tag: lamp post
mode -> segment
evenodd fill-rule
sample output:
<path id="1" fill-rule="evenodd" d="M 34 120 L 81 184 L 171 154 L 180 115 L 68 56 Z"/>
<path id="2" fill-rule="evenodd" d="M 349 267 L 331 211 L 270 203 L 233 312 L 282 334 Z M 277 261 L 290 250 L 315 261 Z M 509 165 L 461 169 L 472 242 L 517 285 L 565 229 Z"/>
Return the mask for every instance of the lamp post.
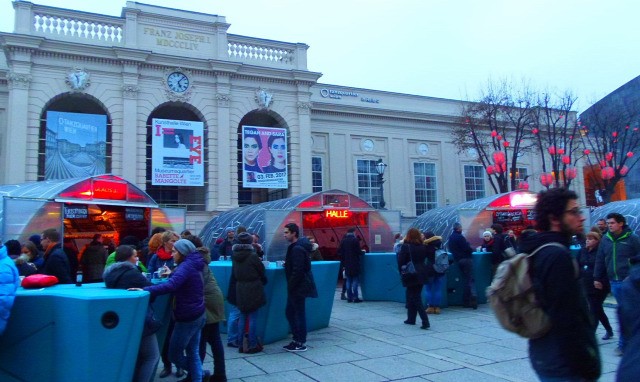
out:
<path id="1" fill-rule="evenodd" d="M 383 184 L 384 182 L 383 176 L 387 165 L 386 163 L 382 162 L 382 159 L 379 159 L 375 165 L 376 171 L 379 177 L 378 182 L 379 180 L 380 186 L 380 204 L 379 202 L 380 209 L 386 209 L 384 208 L 386 204 L 384 200 Z"/>

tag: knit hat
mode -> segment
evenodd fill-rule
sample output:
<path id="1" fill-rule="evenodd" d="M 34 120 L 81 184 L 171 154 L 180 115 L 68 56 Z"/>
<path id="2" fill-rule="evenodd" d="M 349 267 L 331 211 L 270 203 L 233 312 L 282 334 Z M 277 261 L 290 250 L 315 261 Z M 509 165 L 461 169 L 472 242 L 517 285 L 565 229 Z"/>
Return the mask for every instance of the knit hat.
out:
<path id="1" fill-rule="evenodd" d="M 196 247 L 195 246 L 191 241 L 185 239 L 181 239 L 176 242 L 175 241 L 174 247 L 178 252 L 184 256 L 188 255 L 196 251 Z"/>
<path id="2" fill-rule="evenodd" d="M 483 234 L 483 236 L 488 235 L 492 238 L 493 238 L 493 234 L 492 232 L 487 230 L 488 231 L 484 231 Z"/>
<path id="3" fill-rule="evenodd" d="M 253 244 L 254 240 L 252 235 L 246 232 L 245 232 L 238 234 L 237 239 L 239 244 Z"/>

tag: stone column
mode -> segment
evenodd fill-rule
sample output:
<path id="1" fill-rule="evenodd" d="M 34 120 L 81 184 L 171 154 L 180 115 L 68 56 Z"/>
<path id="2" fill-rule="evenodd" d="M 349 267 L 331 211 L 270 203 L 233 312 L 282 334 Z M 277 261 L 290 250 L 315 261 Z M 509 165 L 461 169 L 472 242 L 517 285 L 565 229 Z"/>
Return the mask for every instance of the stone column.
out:
<path id="1" fill-rule="evenodd" d="M 298 134 L 299 152 L 297 158 L 300 163 L 296 166 L 291 166 L 292 172 L 292 179 L 298 179 L 293 181 L 292 196 L 312 192 L 312 155 L 311 132 L 311 126 L 310 117 L 312 105 L 310 102 L 306 102 L 298 101 L 297 105 L 298 111 L 298 123 L 299 129 Z M 294 160 L 294 156 L 292 152 L 292 163 Z"/>
<path id="2" fill-rule="evenodd" d="M 140 144 L 139 131 L 141 128 L 138 124 L 138 95 L 139 91 L 138 82 L 138 67 L 137 63 L 124 61 L 122 70 L 123 84 L 121 87 L 123 107 L 122 112 L 122 120 L 120 126 L 112 121 L 112 168 L 125 179 L 142 187 L 145 181 L 144 172 L 146 164 L 145 157 L 146 159 L 145 139 Z M 142 125 L 143 137 L 146 137 L 145 125 Z M 121 152 L 117 153 L 115 149 L 119 147 Z M 142 174 L 139 173 L 139 168 L 142 168 Z"/>
<path id="3" fill-rule="evenodd" d="M 210 126 L 208 148 L 209 146 L 209 185 L 207 199 L 207 210 L 227 210 L 237 206 L 237 173 L 235 163 L 235 157 L 231 154 L 236 152 L 235 132 L 237 128 L 231 126 L 230 117 L 230 107 L 231 101 L 229 76 L 218 76 L 218 82 L 216 98 L 217 102 L 217 124 L 215 131 L 212 131 Z M 212 153 L 217 153 L 217 163 L 214 161 Z M 217 136 L 217 146 L 213 145 L 214 141 L 213 136 Z M 217 168 L 217 174 L 213 169 Z"/>
<path id="4" fill-rule="evenodd" d="M 7 113 L 7 128 L 3 143 L 4 151 L 2 156 L 4 159 L 3 172 L 4 184 L 17 184 L 27 182 L 27 170 L 26 162 L 28 153 L 27 150 L 27 139 L 29 127 L 28 113 L 29 93 L 29 89 L 32 78 L 31 74 L 12 71 L 7 76 L 9 93 Z M 31 155 L 37 158 L 37 151 Z M 33 170 L 35 174 L 37 166 Z M 36 129 L 39 131 L 39 124 Z M 28 180 L 36 180 L 34 175 L 33 179 Z"/>

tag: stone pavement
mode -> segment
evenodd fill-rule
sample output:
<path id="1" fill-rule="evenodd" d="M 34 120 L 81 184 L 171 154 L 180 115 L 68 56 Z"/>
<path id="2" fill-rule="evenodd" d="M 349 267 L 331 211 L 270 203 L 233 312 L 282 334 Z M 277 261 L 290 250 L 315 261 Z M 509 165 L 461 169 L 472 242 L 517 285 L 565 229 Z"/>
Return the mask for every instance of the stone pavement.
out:
<path id="1" fill-rule="evenodd" d="M 431 330 L 421 330 L 418 326 L 403 325 L 406 315 L 403 303 L 372 301 L 353 305 L 341 300 L 337 289 L 329 328 L 308 333 L 308 352 L 289 353 L 281 349 L 290 339 L 267 345 L 262 353 L 248 355 L 240 354 L 234 349 L 224 347 L 228 380 L 249 382 L 270 381 L 300 382 L 305 381 L 349 382 L 400 381 L 412 382 L 423 381 L 468 381 L 473 382 L 496 381 L 538 381 L 529 363 L 526 340 L 501 328 L 486 303 L 475 310 L 452 307 L 445 309 L 438 315 L 429 315 Z M 617 341 L 617 334 L 612 340 L 600 341 L 603 372 L 600 381 L 615 381 L 615 374 L 620 358 L 613 354 Z M 617 319 L 614 309 L 604 308 L 616 331 Z M 212 359 L 208 354 L 204 367 L 209 370 L 213 369 Z M 172 376 L 155 381 L 174 382 L 176 378 Z M 597 334 L 599 339 L 605 334 L 600 324 Z"/>

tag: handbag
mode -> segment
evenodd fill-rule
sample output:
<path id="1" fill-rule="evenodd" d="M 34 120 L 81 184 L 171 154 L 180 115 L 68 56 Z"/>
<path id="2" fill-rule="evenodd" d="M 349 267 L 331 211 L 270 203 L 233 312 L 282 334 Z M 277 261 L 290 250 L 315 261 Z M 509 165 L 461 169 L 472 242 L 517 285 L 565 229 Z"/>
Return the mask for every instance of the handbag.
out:
<path id="1" fill-rule="evenodd" d="M 400 270 L 402 283 L 406 286 L 416 284 L 418 280 L 418 274 L 415 268 L 412 258 L 411 248 L 408 244 L 407 247 L 409 248 L 410 260 L 407 264 L 403 265 Z"/>

